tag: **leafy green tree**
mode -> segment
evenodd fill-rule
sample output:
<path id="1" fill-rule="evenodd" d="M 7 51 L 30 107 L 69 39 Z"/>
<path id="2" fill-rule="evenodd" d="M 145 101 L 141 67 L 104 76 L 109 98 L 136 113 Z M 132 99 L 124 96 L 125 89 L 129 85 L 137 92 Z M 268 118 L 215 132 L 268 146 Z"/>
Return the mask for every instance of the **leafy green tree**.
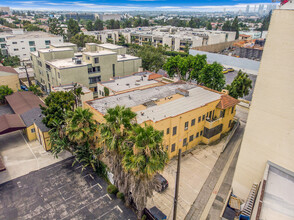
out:
<path id="1" fill-rule="evenodd" d="M 94 30 L 93 23 L 91 20 L 88 20 L 86 24 L 86 29 L 89 31 L 93 31 Z"/>
<path id="2" fill-rule="evenodd" d="M 56 18 L 52 19 L 50 18 L 48 21 L 49 28 L 49 32 L 56 35 L 63 36 L 65 39 L 65 34 L 63 30 L 60 26 L 59 22 Z"/>
<path id="3" fill-rule="evenodd" d="M 75 20 L 71 18 L 72 19 L 69 19 L 67 23 L 68 33 L 68 38 L 70 41 L 71 37 L 72 37 L 79 33 L 80 32 L 80 28 L 78 22 Z"/>
<path id="4" fill-rule="evenodd" d="M 223 24 L 222 29 L 224 31 L 231 31 L 232 29 L 230 21 L 227 21 Z"/>
<path id="5" fill-rule="evenodd" d="M 133 21 L 135 22 L 133 23 L 134 27 L 137 27 L 142 26 L 142 19 L 139 15 L 139 17 Z"/>
<path id="6" fill-rule="evenodd" d="M 270 13 L 263 19 L 262 24 L 261 31 L 267 31 L 269 27 L 270 22 L 272 14 L 272 11 L 270 11 Z"/>
<path id="7" fill-rule="evenodd" d="M 0 102 L 3 103 L 5 102 L 5 96 L 9 95 L 13 93 L 13 90 L 6 85 L 0 85 Z"/>
<path id="8" fill-rule="evenodd" d="M 97 131 L 97 126 L 96 122 L 93 118 L 93 113 L 88 110 L 90 109 L 83 109 L 79 107 L 72 112 L 69 112 L 66 116 L 65 120 L 66 122 L 66 133 L 65 133 L 71 142 L 75 143 L 78 145 L 82 145 L 86 143 L 87 142 L 92 144 L 94 140 L 94 136 Z"/>
<path id="9" fill-rule="evenodd" d="M 108 166 L 114 176 L 114 183 L 121 193 L 122 192 L 128 198 L 129 194 L 129 173 L 125 172 L 122 163 L 124 147 L 126 146 L 125 143 L 129 137 L 129 131 L 133 128 L 134 121 L 136 114 L 132 112 L 130 108 L 126 108 L 123 106 L 115 106 L 117 107 L 108 109 L 104 117 L 105 119 L 105 123 L 101 124 L 99 128 L 100 132 L 101 140 L 104 146 L 104 151 L 110 158 Z M 129 199 L 125 199 L 128 203 Z"/>
<path id="10" fill-rule="evenodd" d="M 241 70 L 237 73 L 239 74 L 236 76 L 231 84 L 226 86 L 226 88 L 229 92 L 229 95 L 237 99 L 240 98 L 241 98 L 249 94 L 250 89 L 252 89 L 252 81 L 247 74 L 241 71 Z"/>
<path id="11" fill-rule="evenodd" d="M 238 20 L 238 16 L 236 16 L 232 23 L 231 30 L 236 32 L 236 36 L 235 39 L 239 39 L 239 27 Z"/>
<path id="12" fill-rule="evenodd" d="M 11 56 L 9 55 L 7 56 L 3 56 L 1 52 L 0 53 L 0 57 L 1 63 L 4 65 L 2 66 L 7 66 L 16 67 L 20 66 L 20 61 L 19 57 L 15 56 Z"/>
<path id="13" fill-rule="evenodd" d="M 104 87 L 104 92 L 105 96 L 109 96 L 109 89 L 106 87 Z"/>
<path id="14" fill-rule="evenodd" d="M 99 19 L 96 19 L 94 23 L 93 29 L 96 31 L 101 30 L 103 30 L 104 29 L 103 25 L 103 21 Z"/>
<path id="15" fill-rule="evenodd" d="M 215 62 L 212 64 L 206 64 L 202 70 L 200 71 L 198 83 L 200 83 L 207 87 L 215 90 L 220 91 L 224 88 L 225 82 L 225 77 L 223 73 L 222 74 L 223 66 Z"/>
<path id="16" fill-rule="evenodd" d="M 124 45 L 126 44 L 126 40 L 124 36 L 125 35 L 120 35 L 119 38 L 119 42 L 118 40 L 117 45 L 125 46 Z"/>
<path id="17" fill-rule="evenodd" d="M 212 30 L 212 27 L 211 22 L 207 22 L 206 29 L 208 30 Z"/>
<path id="18" fill-rule="evenodd" d="M 184 52 L 188 54 L 189 52 L 189 44 L 190 43 L 186 42 L 184 50 Z"/>
<path id="19" fill-rule="evenodd" d="M 33 85 L 29 86 L 28 90 L 33 92 L 34 94 L 38 96 L 42 96 L 43 94 L 39 86 L 37 85 Z"/>
<path id="20" fill-rule="evenodd" d="M 115 29 L 115 21 L 116 20 L 112 19 L 108 21 L 107 22 L 107 29 Z"/>
<path id="21" fill-rule="evenodd" d="M 58 92 L 50 93 L 48 97 L 45 99 L 45 103 L 46 107 L 41 106 L 42 112 L 45 117 L 43 118 L 43 122 L 48 128 L 52 128 L 54 127 L 53 122 L 54 119 L 58 120 L 60 124 L 61 123 L 64 124 L 65 120 L 65 112 L 74 110 L 75 102 L 75 98 L 74 94 L 70 91 L 71 92 L 66 92 L 60 91 Z"/>
<path id="22" fill-rule="evenodd" d="M 143 28 L 145 26 L 149 26 L 149 21 L 146 19 L 144 19 L 142 23 Z"/>
<path id="23" fill-rule="evenodd" d="M 107 40 L 107 43 L 111 43 L 112 44 L 113 43 L 113 39 L 111 38 L 107 38 L 106 42 Z"/>
<path id="24" fill-rule="evenodd" d="M 70 39 L 71 44 L 72 43 L 77 44 L 78 47 L 85 47 L 85 44 L 88 43 L 100 43 L 100 41 L 99 41 L 94 37 L 96 36 L 86 35 L 83 33 L 79 33 L 81 34 L 77 34 Z"/>
<path id="25" fill-rule="evenodd" d="M 122 21 L 122 28 L 131 28 L 132 26 L 132 21 L 130 19 L 126 19 Z"/>
<path id="26" fill-rule="evenodd" d="M 142 67 L 146 70 L 158 72 L 157 71 L 162 68 L 165 62 L 165 54 L 164 56 L 162 47 L 158 48 L 152 47 L 154 46 L 145 45 L 136 50 L 135 55 L 141 58 L 142 60 Z"/>
<path id="27" fill-rule="evenodd" d="M 168 160 L 168 155 L 163 146 L 163 132 L 156 130 L 151 126 L 144 125 L 146 126 L 142 127 L 139 125 L 135 125 L 132 130 L 129 138 L 130 142 L 125 142 L 126 146 L 123 150 L 123 155 L 122 164 L 124 169 L 131 174 L 132 178 L 131 179 L 133 183 L 129 185 L 129 190 L 131 193 L 132 198 L 136 205 L 138 212 L 138 218 L 142 217 L 144 208 L 146 207 L 147 197 L 151 197 L 154 188 L 153 179 L 154 175 L 159 171 L 163 170 Z"/>

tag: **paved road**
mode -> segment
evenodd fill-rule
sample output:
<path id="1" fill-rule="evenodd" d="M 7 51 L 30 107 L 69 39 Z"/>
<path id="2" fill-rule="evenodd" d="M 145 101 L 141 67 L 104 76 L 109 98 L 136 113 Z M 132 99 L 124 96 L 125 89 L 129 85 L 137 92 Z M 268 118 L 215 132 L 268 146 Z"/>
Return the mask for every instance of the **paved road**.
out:
<path id="1" fill-rule="evenodd" d="M 226 150 L 221 154 L 209 175 L 206 181 L 196 199 L 194 202 L 185 218 L 187 220 L 196 220 L 201 219 L 202 214 L 206 207 L 209 201 L 211 196 L 214 191 L 216 185 L 221 175 L 223 170 L 226 165 L 228 160 L 230 157 L 233 150 L 239 146 L 243 136 L 245 124 L 242 121 L 241 124 L 237 130 L 236 130 L 235 134 L 227 146 Z"/>
<path id="2" fill-rule="evenodd" d="M 0 185 L 0 219 L 14 220 L 15 219 L 67 219 L 107 219 L 111 220 L 120 219 L 127 220 L 136 218 L 133 212 L 125 207 L 121 200 L 117 199 L 113 196 L 109 196 L 106 191 L 107 183 L 93 172 L 90 168 L 81 172 L 82 167 L 78 164 L 72 167 L 72 157 L 65 160 L 4 183 Z"/>

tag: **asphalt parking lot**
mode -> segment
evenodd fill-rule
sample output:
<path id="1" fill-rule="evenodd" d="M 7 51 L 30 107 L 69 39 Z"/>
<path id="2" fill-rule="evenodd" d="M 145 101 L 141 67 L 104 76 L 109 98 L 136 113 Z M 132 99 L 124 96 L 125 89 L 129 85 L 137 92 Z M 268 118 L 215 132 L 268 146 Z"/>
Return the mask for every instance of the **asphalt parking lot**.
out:
<path id="1" fill-rule="evenodd" d="M 107 184 L 103 179 L 99 177 L 89 168 L 85 169 L 82 173 L 82 168 L 80 164 L 76 164 L 72 167 L 72 157 L 62 161 L 4 183 L 0 185 L 0 219 L 7 219 L 11 220 L 16 219 L 105 219 L 113 220 L 118 219 L 136 219 L 135 214 L 129 209 L 125 207 L 122 201 L 112 196 L 108 195 L 106 190 Z"/>

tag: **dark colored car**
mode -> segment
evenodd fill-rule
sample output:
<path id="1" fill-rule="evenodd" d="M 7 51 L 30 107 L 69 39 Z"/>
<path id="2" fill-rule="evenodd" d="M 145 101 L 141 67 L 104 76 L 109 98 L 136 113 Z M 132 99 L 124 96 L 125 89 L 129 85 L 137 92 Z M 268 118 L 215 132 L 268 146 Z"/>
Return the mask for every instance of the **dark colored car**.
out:
<path id="1" fill-rule="evenodd" d="M 150 220 L 163 220 L 167 219 L 167 216 L 163 213 L 155 206 L 153 207 L 149 210 L 145 208 L 144 211 L 144 215 L 146 215 L 147 219 Z"/>
<path id="2" fill-rule="evenodd" d="M 155 173 L 154 179 L 155 187 L 155 191 L 159 192 L 163 192 L 168 186 L 168 182 L 161 174 L 157 173 L 156 175 Z"/>

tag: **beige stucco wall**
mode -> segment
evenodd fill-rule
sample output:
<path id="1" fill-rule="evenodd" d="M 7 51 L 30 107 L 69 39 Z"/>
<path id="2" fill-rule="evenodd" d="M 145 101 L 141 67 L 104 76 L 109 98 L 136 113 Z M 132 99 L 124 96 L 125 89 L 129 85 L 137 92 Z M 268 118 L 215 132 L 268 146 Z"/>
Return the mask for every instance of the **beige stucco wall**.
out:
<path id="1" fill-rule="evenodd" d="M 294 10 L 275 10 L 272 15 L 271 21 L 257 79 L 251 107 L 239 156 L 233 181 L 233 190 L 234 194 L 244 199 L 247 197 L 253 183 L 258 183 L 261 179 L 268 160 L 294 172 L 294 163 L 293 159 L 294 153 L 294 89 L 293 84 L 294 80 L 294 76 L 293 72 L 294 68 L 294 45 L 293 41 L 294 29 Z"/>

